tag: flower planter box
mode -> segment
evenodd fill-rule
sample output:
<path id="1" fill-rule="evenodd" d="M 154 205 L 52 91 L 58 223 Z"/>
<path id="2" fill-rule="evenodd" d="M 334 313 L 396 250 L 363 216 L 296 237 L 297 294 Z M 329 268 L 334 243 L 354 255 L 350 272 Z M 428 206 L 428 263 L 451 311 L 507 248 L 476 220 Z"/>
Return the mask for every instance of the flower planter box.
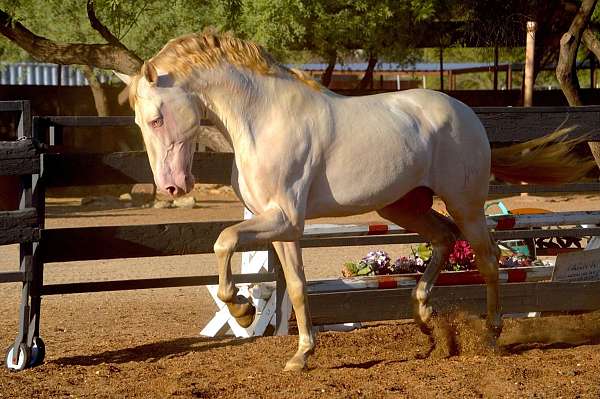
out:
<path id="1" fill-rule="evenodd" d="M 383 289 L 407 287 L 413 287 L 423 274 L 419 273 L 405 274 L 366 276 L 318 280 L 308 281 L 307 293 L 344 291 L 348 290 Z M 548 280 L 551 278 L 554 266 L 535 266 L 531 267 L 500 268 L 499 281 L 505 283 L 530 282 Z M 437 286 L 484 284 L 485 282 L 481 274 L 476 270 L 470 270 L 466 271 L 442 271 L 436 282 Z"/>

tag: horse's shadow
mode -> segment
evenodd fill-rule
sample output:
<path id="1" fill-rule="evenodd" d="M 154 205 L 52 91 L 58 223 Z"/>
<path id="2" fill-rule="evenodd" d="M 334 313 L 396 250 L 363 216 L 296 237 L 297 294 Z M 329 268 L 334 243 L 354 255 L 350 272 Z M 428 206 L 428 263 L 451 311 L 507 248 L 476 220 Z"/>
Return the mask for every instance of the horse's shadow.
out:
<path id="1" fill-rule="evenodd" d="M 152 343 L 116 350 L 112 350 L 94 354 L 64 357 L 53 360 L 49 362 L 61 365 L 68 365 L 91 366 L 106 363 L 149 362 L 155 362 L 164 358 L 174 358 L 197 352 L 204 352 L 209 350 L 226 346 L 237 346 L 252 342 L 254 338 L 239 339 L 227 338 L 189 337 Z"/>

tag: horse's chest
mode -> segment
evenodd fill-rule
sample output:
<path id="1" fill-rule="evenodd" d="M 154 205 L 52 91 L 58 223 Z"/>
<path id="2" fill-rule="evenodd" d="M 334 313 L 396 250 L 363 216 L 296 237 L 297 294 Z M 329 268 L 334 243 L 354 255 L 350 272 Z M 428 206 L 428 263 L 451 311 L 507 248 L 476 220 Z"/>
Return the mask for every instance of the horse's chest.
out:
<path id="1" fill-rule="evenodd" d="M 232 188 L 239 198 L 243 203 L 245 207 L 254 213 L 260 213 L 264 208 L 268 202 L 269 193 L 267 193 L 265 189 L 271 185 L 266 180 L 266 176 L 260 173 L 251 165 L 246 165 L 242 164 L 239 168 L 236 163 L 234 165 L 232 175 Z"/>

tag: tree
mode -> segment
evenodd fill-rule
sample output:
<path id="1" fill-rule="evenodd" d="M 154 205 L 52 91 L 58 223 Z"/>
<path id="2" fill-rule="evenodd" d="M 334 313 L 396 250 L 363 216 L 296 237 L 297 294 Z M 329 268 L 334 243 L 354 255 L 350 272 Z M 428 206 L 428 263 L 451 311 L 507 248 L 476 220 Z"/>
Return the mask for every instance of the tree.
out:
<path id="1" fill-rule="evenodd" d="M 328 85 L 335 63 L 347 59 L 357 59 L 370 60 L 362 85 L 369 85 L 373 70 L 380 55 L 386 57 L 388 61 L 403 63 L 412 60 L 414 51 L 410 45 L 413 41 L 410 32 L 415 16 L 415 10 L 425 2 L 377 0 L 333 0 L 325 2 L 313 0 L 248 0 L 243 3 L 244 10 L 239 29 L 246 36 L 262 44 L 278 57 L 293 60 L 295 55 L 308 53 L 326 61 L 328 66 L 322 78 L 323 84 Z"/>
<path id="2" fill-rule="evenodd" d="M 0 32 L 15 45 L 26 51 L 33 58 L 40 61 L 62 64 L 73 64 L 86 66 L 83 70 L 91 85 L 99 115 L 107 113 L 101 85 L 95 81 L 92 75 L 92 68 L 108 69 L 130 74 L 137 74 L 142 64 L 142 59 L 151 56 L 169 39 L 180 34 L 200 30 L 207 23 L 209 12 L 201 12 L 208 7 L 204 1 L 175 1 L 165 8 L 162 1 L 87 0 L 85 4 L 77 0 L 22 1 L 0 0 Z M 5 41 L 0 49 L 4 59 L 23 58 L 23 54 Z M 105 43 L 97 43 L 100 39 Z"/>
<path id="3" fill-rule="evenodd" d="M 135 73 L 141 66 L 142 60 L 125 46 L 111 33 L 109 29 L 98 20 L 95 14 L 93 0 L 88 0 L 86 8 L 90 26 L 96 30 L 108 43 L 87 43 L 81 40 L 90 36 L 89 30 L 80 30 L 81 24 L 47 24 L 53 15 L 48 13 L 48 4 L 37 2 L 19 2 L 19 7 L 13 10 L 14 15 L 10 15 L 4 10 L 8 7 L 3 3 L 0 12 L 0 32 L 11 41 L 29 53 L 34 59 L 61 64 L 71 64 L 86 65 L 106 69 L 113 69 L 125 73 Z M 28 15 L 34 15 L 30 18 L 34 26 L 46 24 L 50 30 L 55 30 L 59 26 L 69 26 L 68 30 L 60 32 L 59 39 L 66 36 L 78 41 L 69 43 L 50 39 L 36 34 L 22 24 L 21 19 L 27 20 Z M 63 14 L 73 20 L 79 20 L 73 12 L 77 9 L 75 4 L 69 4 L 74 7 L 65 7 L 70 11 Z M 55 5 L 59 2 L 53 1 Z"/>

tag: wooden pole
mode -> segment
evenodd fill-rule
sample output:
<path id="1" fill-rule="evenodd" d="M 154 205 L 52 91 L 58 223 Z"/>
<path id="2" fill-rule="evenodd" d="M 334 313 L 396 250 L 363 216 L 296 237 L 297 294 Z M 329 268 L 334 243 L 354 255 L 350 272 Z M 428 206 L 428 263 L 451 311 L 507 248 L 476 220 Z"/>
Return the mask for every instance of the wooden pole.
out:
<path id="1" fill-rule="evenodd" d="M 596 85 L 595 72 L 595 56 L 594 54 L 590 54 L 589 60 L 590 64 L 590 88 L 594 89 Z"/>
<path id="2" fill-rule="evenodd" d="M 535 34 L 537 27 L 537 23 L 534 21 L 528 21 L 526 25 L 527 34 L 526 35 L 526 57 L 525 62 L 524 85 L 524 96 L 523 105 L 527 107 L 532 105 L 534 79 L 534 60 Z"/>
<path id="3" fill-rule="evenodd" d="M 532 106 L 534 79 L 534 68 L 535 46 L 535 34 L 537 27 L 537 23 L 534 21 L 528 21 L 526 25 L 526 53 L 524 77 L 524 97 L 523 104 L 526 108 Z M 520 196 L 528 196 L 528 193 L 524 192 Z M 520 184 L 528 184 L 523 182 Z"/>
<path id="4" fill-rule="evenodd" d="M 512 64 L 509 63 L 508 65 L 507 72 L 507 81 L 506 86 L 507 84 L 507 90 L 512 90 Z"/>
<path id="5" fill-rule="evenodd" d="M 499 54 L 499 50 L 498 45 L 495 45 L 494 50 L 494 55 L 493 76 L 493 90 L 496 91 L 498 90 L 498 74 Z"/>
<path id="6" fill-rule="evenodd" d="M 444 78 L 443 59 L 443 47 L 440 47 L 439 50 L 440 70 L 440 91 L 443 91 L 444 89 Z"/>

